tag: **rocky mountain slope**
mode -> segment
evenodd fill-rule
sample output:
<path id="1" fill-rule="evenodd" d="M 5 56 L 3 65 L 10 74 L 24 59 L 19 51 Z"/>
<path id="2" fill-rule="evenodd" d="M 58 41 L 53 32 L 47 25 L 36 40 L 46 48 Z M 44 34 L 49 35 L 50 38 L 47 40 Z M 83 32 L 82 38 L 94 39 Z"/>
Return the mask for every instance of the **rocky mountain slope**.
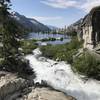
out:
<path id="1" fill-rule="evenodd" d="M 80 29 L 79 28 L 81 25 L 83 21 L 83 18 L 80 19 L 74 23 L 67 27 L 67 32 L 76 32 Z"/>
<path id="2" fill-rule="evenodd" d="M 47 26 L 43 24 L 32 18 L 28 18 L 23 15 L 20 14 L 16 12 L 12 12 L 12 17 L 14 18 L 22 25 L 27 29 L 34 32 L 46 31 L 50 30 Z"/>
<path id="3" fill-rule="evenodd" d="M 47 25 L 47 28 L 48 26 L 51 30 L 55 30 L 60 29 L 58 27 L 50 25 Z"/>

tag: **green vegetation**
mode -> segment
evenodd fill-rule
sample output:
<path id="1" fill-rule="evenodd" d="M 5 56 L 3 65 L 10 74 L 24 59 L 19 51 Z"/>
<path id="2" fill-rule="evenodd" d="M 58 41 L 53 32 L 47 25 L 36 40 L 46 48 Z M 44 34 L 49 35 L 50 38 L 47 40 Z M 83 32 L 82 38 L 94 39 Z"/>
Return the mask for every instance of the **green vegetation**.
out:
<path id="1" fill-rule="evenodd" d="M 75 30 L 67 32 L 67 35 L 72 37 L 77 36 L 77 32 Z"/>
<path id="2" fill-rule="evenodd" d="M 63 38 L 60 38 L 60 41 L 63 41 Z"/>
<path id="3" fill-rule="evenodd" d="M 72 41 L 69 43 L 61 45 L 57 45 L 53 46 L 54 45 L 43 46 L 40 48 L 43 54 L 43 56 L 56 60 L 57 59 L 61 61 L 67 61 L 68 63 L 72 63 L 73 61 L 73 55 L 77 53 L 79 48 L 82 46 L 82 42 L 79 42 L 76 37 L 73 37 Z"/>
<path id="4" fill-rule="evenodd" d="M 87 53 L 84 53 L 84 54 L 76 59 L 72 65 L 73 65 L 73 66 L 76 70 L 78 72 L 81 74 L 86 75 L 88 77 L 97 78 L 95 79 L 100 79 L 100 60 L 95 60 L 97 59 L 93 56 Z"/>
<path id="5" fill-rule="evenodd" d="M 25 54 L 26 55 L 27 54 L 31 54 L 34 49 L 37 48 L 37 44 L 35 42 L 37 41 L 33 39 L 34 40 L 23 40 L 20 42 L 22 50 L 21 52 Z"/>
<path id="6" fill-rule="evenodd" d="M 36 41 L 37 40 L 21 40 L 20 42 L 21 33 L 30 31 L 31 30 L 27 30 L 27 31 L 23 28 L 13 19 L 10 16 L 9 9 L 10 11 L 10 0 L 0 0 L 0 43 L 4 46 L 0 46 L 0 70 L 2 69 L 8 71 L 16 72 L 21 73 L 26 73 L 31 74 L 31 71 L 33 74 L 33 72 L 30 68 L 29 70 L 29 65 L 28 61 L 23 60 L 23 59 L 22 53 L 26 54 L 24 55 L 32 53 L 32 50 L 36 48 L 37 48 Z M 62 61 L 66 61 L 70 64 L 72 65 L 72 69 L 75 69 L 78 73 L 88 76 L 86 77 L 90 77 L 95 78 L 100 80 L 100 60 L 98 60 L 93 56 L 85 52 L 83 52 L 83 54 L 73 59 L 73 55 L 76 55 L 78 52 L 79 48 L 82 48 L 82 40 L 80 43 L 77 38 L 77 34 L 76 32 L 68 33 L 68 35 L 72 37 L 72 38 L 71 42 L 66 44 L 60 45 L 49 45 L 40 47 L 41 50 L 43 54 L 43 56 L 56 60 Z M 53 38 L 46 38 L 41 40 L 42 42 L 47 41 L 54 41 L 57 39 Z M 55 31 L 52 33 L 56 34 L 57 32 Z M 59 40 L 63 41 L 63 38 L 62 38 Z M 64 31 L 61 31 L 61 33 L 64 33 Z"/>
<path id="7" fill-rule="evenodd" d="M 86 50 L 80 55 L 76 57 L 74 56 L 79 52 L 78 50 L 83 47 L 82 46 L 83 43 L 78 41 L 76 37 L 73 37 L 72 41 L 69 43 L 61 45 L 54 45 L 56 46 L 51 45 L 45 46 L 43 46 L 39 49 L 42 51 L 43 55 L 44 56 L 49 58 L 52 59 L 60 61 L 66 61 L 70 64 L 72 65 L 72 69 L 76 72 L 77 72 L 82 75 L 84 75 L 88 77 L 98 79 L 100 80 L 100 60 L 98 60 L 92 55 L 91 55 L 87 52 L 86 51 Z M 75 57 L 74 59 L 72 58 Z"/>
<path id="8" fill-rule="evenodd" d="M 1 36 L 2 41 L 1 41 L 3 45 L 2 49 L 0 50 L 2 50 L 1 55 L 3 60 L 4 58 L 3 65 L 6 66 L 4 67 L 8 69 L 8 65 L 10 70 L 11 69 L 12 69 L 11 67 L 10 69 L 11 63 L 12 65 L 11 60 L 14 60 L 18 57 L 14 57 L 18 54 L 18 49 L 19 45 L 16 39 L 18 35 L 17 28 L 17 26 L 13 23 L 15 22 L 11 20 L 9 16 L 11 14 L 7 11 L 11 8 L 9 8 L 10 6 L 10 0 L 0 0 L 0 16 L 1 28 L 2 38 Z"/>
<path id="9" fill-rule="evenodd" d="M 54 41 L 58 40 L 63 41 L 63 38 L 58 39 L 54 38 L 46 38 L 39 40 L 43 42 L 50 41 Z"/>
<path id="10" fill-rule="evenodd" d="M 43 42 L 48 41 L 56 41 L 56 38 L 45 38 L 43 39 L 39 40 Z"/>
<path id="11" fill-rule="evenodd" d="M 20 52 L 19 50 L 20 46 L 21 48 L 20 41 L 19 42 L 22 30 L 21 28 L 15 20 L 10 17 L 10 13 L 9 13 L 11 2 L 10 4 L 10 0 L 0 0 L 0 33 L 3 33 L 1 34 L 0 35 L 1 39 L 0 43 L 4 46 L 0 46 L 0 70 L 4 70 L 13 72 L 17 72 L 23 74 L 21 73 L 29 74 L 33 74 L 33 73 L 32 69 L 30 69 L 28 61 L 27 62 L 24 58 L 23 60 L 23 57 Z"/>

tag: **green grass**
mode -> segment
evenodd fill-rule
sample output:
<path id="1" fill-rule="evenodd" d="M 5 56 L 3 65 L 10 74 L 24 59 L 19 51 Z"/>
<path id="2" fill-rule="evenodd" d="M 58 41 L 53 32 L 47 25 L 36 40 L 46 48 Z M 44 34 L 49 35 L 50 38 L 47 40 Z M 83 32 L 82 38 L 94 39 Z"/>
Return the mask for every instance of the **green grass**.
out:
<path id="1" fill-rule="evenodd" d="M 74 61 L 72 65 L 73 65 L 73 66 L 76 70 L 77 72 L 84 75 L 88 77 L 95 78 L 100 80 L 100 60 L 95 60 L 97 59 L 93 56 L 87 53 L 84 53 L 83 55 L 79 57 Z"/>
<path id="2" fill-rule="evenodd" d="M 33 50 L 37 48 L 37 46 L 35 42 L 37 41 L 35 40 L 24 40 L 20 42 L 21 44 L 22 52 L 26 55 L 27 54 L 31 54 Z"/>
<path id="3" fill-rule="evenodd" d="M 82 46 L 82 43 L 78 41 L 76 37 L 74 38 L 73 38 L 71 42 L 66 44 L 60 45 L 53 45 L 43 46 L 39 49 L 42 51 L 43 55 L 44 56 L 55 60 L 58 59 L 60 61 L 67 61 L 68 63 L 72 63 L 73 61 L 73 55 L 77 53 L 78 49 Z"/>
<path id="4" fill-rule="evenodd" d="M 76 55 L 77 54 L 79 49 L 83 47 L 82 46 L 83 43 L 78 41 L 77 38 L 73 38 L 71 42 L 66 44 L 60 45 L 54 45 L 56 46 L 51 45 L 45 46 L 43 46 L 39 49 L 42 51 L 43 55 L 44 56 L 51 59 L 62 61 L 67 61 L 70 65 L 71 63 L 73 71 L 75 71 L 82 75 L 84 75 L 90 78 L 94 78 L 100 80 L 100 60 L 97 60 L 94 56 L 89 54 L 88 52 L 84 51 L 83 54 L 79 55 L 81 56 L 75 57 L 73 60 L 73 55 Z"/>

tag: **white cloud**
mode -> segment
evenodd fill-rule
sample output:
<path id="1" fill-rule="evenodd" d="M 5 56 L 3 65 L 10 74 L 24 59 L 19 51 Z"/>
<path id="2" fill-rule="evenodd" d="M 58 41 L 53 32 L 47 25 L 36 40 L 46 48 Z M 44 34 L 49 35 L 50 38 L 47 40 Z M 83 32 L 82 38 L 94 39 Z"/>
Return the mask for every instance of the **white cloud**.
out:
<path id="1" fill-rule="evenodd" d="M 92 8 L 96 6 L 100 6 L 100 0 L 41 0 L 40 2 L 46 5 L 50 6 L 54 8 L 60 8 L 65 9 L 70 7 L 74 7 L 78 9 L 84 10 L 85 12 L 89 12 Z"/>
<path id="2" fill-rule="evenodd" d="M 96 6 L 100 6 L 100 0 L 86 0 L 86 1 L 82 6 L 81 4 L 80 8 L 87 12 L 89 12 L 92 8 Z"/>
<path id="3" fill-rule="evenodd" d="M 50 20 L 48 21 L 53 20 L 59 20 L 63 18 L 59 16 L 53 17 L 48 17 L 44 16 L 46 17 L 42 16 L 34 16 L 33 18 L 39 21 L 45 21 Z"/>
<path id="4" fill-rule="evenodd" d="M 75 7 L 77 5 L 77 1 L 73 0 L 42 0 L 41 3 L 42 3 L 55 8 L 62 8 Z"/>

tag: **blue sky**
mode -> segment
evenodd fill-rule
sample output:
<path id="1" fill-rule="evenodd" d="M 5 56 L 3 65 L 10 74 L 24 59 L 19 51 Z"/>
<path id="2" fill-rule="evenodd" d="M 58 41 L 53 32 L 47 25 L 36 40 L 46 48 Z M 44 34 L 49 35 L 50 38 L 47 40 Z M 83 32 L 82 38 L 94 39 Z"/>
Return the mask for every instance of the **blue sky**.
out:
<path id="1" fill-rule="evenodd" d="M 100 5 L 100 0 L 11 0 L 12 4 L 12 10 L 19 12 L 21 14 L 31 18 L 34 18 L 43 23 L 47 25 L 51 25 L 59 27 L 64 27 L 66 25 L 68 26 L 69 25 L 81 18 L 85 16 L 91 9 L 92 7 Z"/>

